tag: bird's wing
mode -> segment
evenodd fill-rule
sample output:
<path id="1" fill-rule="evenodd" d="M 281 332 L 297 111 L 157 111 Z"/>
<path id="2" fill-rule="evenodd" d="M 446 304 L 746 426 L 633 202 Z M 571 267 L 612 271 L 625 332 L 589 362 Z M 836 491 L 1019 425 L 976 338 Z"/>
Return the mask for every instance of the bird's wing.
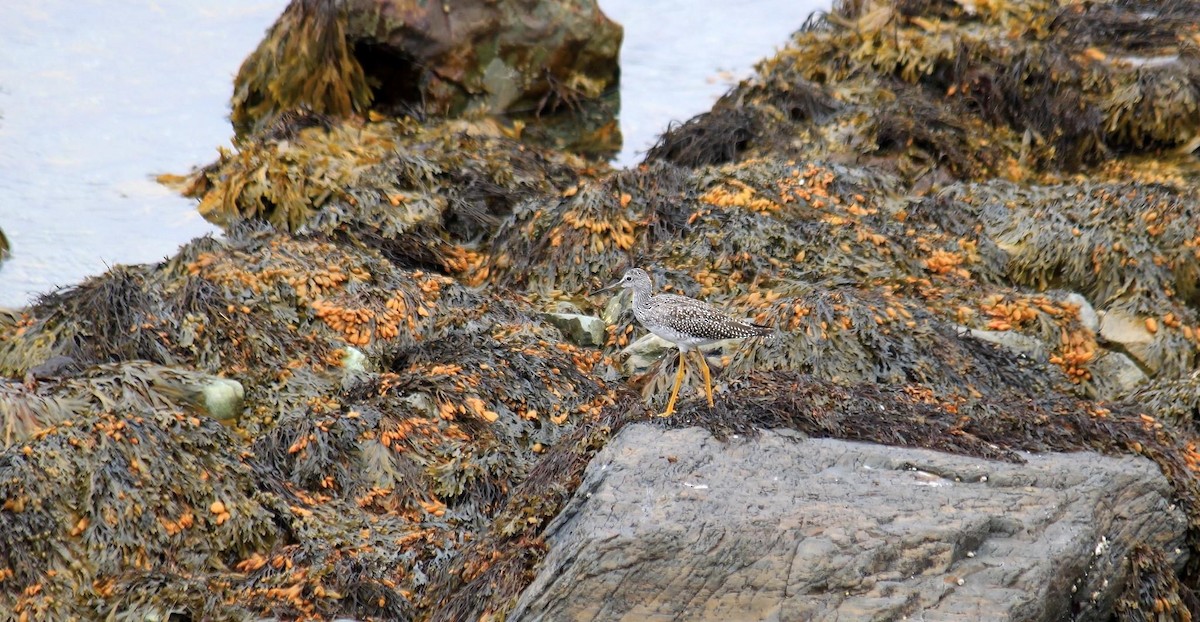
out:
<path id="1" fill-rule="evenodd" d="M 719 313 L 717 309 L 711 305 L 702 301 L 690 297 L 679 295 L 666 293 L 654 294 L 654 300 L 665 302 L 674 305 L 686 306 L 704 308 Z"/>
<path id="2" fill-rule="evenodd" d="M 686 297 L 663 294 L 659 297 L 670 296 L 669 300 L 670 304 L 665 310 L 674 327 L 694 336 L 715 340 L 750 337 L 765 334 L 762 328 L 754 324 L 733 318 L 709 304 Z"/>

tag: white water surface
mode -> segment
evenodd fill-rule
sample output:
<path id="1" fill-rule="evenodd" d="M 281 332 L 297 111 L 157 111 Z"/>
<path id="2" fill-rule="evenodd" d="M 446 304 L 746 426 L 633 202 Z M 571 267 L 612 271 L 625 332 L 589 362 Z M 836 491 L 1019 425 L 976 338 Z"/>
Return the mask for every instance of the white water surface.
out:
<path id="1" fill-rule="evenodd" d="M 0 226 L 12 244 L 12 256 L 0 266 L 0 308 L 28 305 L 37 295 L 77 283 L 114 265 L 153 262 L 174 254 L 181 243 L 218 230 L 196 214 L 195 201 L 180 197 L 152 180 L 159 172 L 183 173 L 216 159 L 216 147 L 229 144 L 228 102 L 237 69 L 287 4 L 284 0 L 205 0 L 201 2 L 137 0 L 3 0 L 0 4 Z M 626 145 L 616 164 L 636 164 L 671 120 L 683 121 L 705 110 L 738 79 L 750 75 L 754 63 L 783 45 L 813 10 L 829 8 L 829 0 L 599 0 L 606 14 L 624 25 L 620 122 Z"/>

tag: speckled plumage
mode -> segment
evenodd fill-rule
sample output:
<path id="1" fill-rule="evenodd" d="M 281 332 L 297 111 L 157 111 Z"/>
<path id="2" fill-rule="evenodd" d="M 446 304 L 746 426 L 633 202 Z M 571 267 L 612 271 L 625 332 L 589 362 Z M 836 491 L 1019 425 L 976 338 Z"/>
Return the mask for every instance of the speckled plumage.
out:
<path id="1" fill-rule="evenodd" d="M 768 327 L 733 318 L 704 302 L 684 296 L 652 293 L 652 282 L 648 274 L 642 269 L 634 268 L 627 271 L 620 280 L 604 289 L 619 287 L 633 290 L 633 313 L 640 324 L 654 334 L 675 344 L 681 352 L 676 379 L 664 416 L 672 414 L 684 370 L 684 355 L 700 346 L 727 339 L 746 338 L 770 334 L 774 330 Z M 702 352 L 700 356 L 709 406 L 713 404 L 710 373 Z"/>
<path id="2" fill-rule="evenodd" d="M 770 328 L 735 319 L 721 312 L 705 302 L 679 295 L 651 293 L 651 279 L 642 269 L 632 269 L 626 275 L 632 275 L 633 309 L 635 317 L 643 327 L 662 338 L 674 343 L 682 350 L 686 351 L 695 347 L 726 339 L 743 338 L 770 334 Z"/>

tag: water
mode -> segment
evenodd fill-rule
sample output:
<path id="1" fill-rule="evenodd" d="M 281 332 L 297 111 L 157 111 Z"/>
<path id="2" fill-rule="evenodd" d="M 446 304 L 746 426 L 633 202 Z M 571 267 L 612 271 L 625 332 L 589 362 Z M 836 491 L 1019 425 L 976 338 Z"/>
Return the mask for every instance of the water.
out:
<path id="1" fill-rule="evenodd" d="M 217 0 L 204 3 L 128 0 L 112 2 L 81 0 L 5 0 L 0 7 L 0 225 L 12 244 L 12 257 L 0 266 L 0 306 L 20 306 L 36 295 L 104 271 L 109 264 L 153 262 L 173 253 L 181 243 L 216 230 L 196 214 L 194 201 L 180 197 L 152 181 L 157 172 L 183 172 L 215 158 L 217 145 L 227 144 L 231 133 L 226 116 L 232 79 L 242 59 L 254 47 L 286 3 L 279 0 Z"/>
<path id="2" fill-rule="evenodd" d="M 600 0 L 601 7 L 610 18 L 624 25 L 625 37 L 621 52 L 621 114 L 619 119 L 626 146 L 616 160 L 618 165 L 628 166 L 637 163 L 671 121 L 684 121 L 711 108 L 714 102 L 740 80 L 752 75 L 754 63 L 778 50 L 815 10 L 829 10 L 832 3 L 827 0 Z"/>
<path id="3" fill-rule="evenodd" d="M 0 5 L 0 226 L 12 244 L 12 257 L 0 266 L 0 306 L 23 306 L 42 293 L 78 282 L 113 265 L 157 261 L 174 253 L 181 243 L 216 230 L 197 215 L 194 201 L 182 198 L 152 181 L 159 172 L 184 172 L 215 159 L 217 146 L 229 143 L 228 100 L 237 68 L 286 5 L 286 0 L 209 0 L 203 3 L 142 0 L 4 0 Z M 624 25 L 621 125 L 626 147 L 616 163 L 635 164 L 671 120 L 684 120 L 706 109 L 738 79 L 750 74 L 753 63 L 780 46 L 814 9 L 828 8 L 829 0 L 600 0 L 606 14 Z"/>

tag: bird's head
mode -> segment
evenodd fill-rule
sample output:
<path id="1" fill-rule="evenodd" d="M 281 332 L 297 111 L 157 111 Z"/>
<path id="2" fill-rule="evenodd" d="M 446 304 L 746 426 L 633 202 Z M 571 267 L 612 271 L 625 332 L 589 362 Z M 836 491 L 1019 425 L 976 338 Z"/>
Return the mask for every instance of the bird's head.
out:
<path id="1" fill-rule="evenodd" d="M 643 289 L 647 291 L 651 288 L 651 279 L 647 272 L 639 268 L 631 268 L 625 272 L 622 278 L 599 290 L 595 293 L 619 288 L 639 290 L 637 289 Z"/>

